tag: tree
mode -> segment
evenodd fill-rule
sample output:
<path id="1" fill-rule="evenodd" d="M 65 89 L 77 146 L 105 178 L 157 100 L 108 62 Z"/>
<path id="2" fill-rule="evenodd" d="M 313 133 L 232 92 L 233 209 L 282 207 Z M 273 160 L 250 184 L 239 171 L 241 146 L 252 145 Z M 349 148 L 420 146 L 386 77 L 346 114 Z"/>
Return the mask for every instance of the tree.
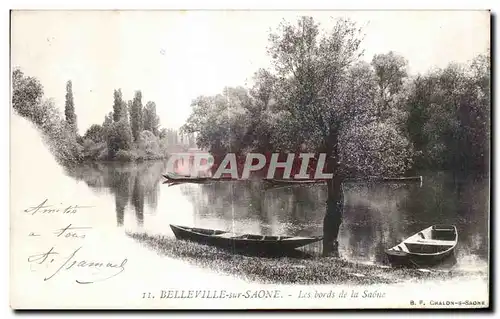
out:
<path id="1" fill-rule="evenodd" d="M 160 154 L 159 153 L 160 150 L 158 137 L 153 134 L 152 132 L 145 130 L 141 132 L 138 144 L 139 149 L 144 151 L 148 156 Z"/>
<path id="2" fill-rule="evenodd" d="M 181 132 L 188 133 L 201 132 L 197 137 L 197 146 L 207 149 L 215 155 L 215 157 L 222 156 L 228 152 L 235 152 L 244 150 L 250 143 L 247 137 L 250 114 L 248 112 L 252 102 L 247 90 L 242 87 L 232 88 L 226 87 L 221 94 L 213 96 L 201 96 L 195 99 L 192 103 L 192 112 L 185 125 L 181 128 Z"/>
<path id="3" fill-rule="evenodd" d="M 159 118 L 157 114 L 156 113 L 156 105 L 155 103 L 150 101 L 151 102 L 147 102 L 145 107 L 144 108 L 144 130 L 147 130 L 151 132 L 158 137 L 159 133 Z"/>
<path id="4" fill-rule="evenodd" d="M 162 139 L 166 138 L 168 137 L 168 133 L 169 133 L 167 129 L 166 128 L 162 128 L 159 133 L 159 138 Z"/>
<path id="5" fill-rule="evenodd" d="M 376 125 L 376 109 L 373 102 L 375 98 L 375 74 L 369 66 L 358 62 L 361 55 L 359 47 L 361 42 L 360 31 L 352 21 L 339 18 L 333 28 L 320 38 L 319 26 L 311 17 L 302 17 L 296 25 L 282 23 L 277 32 L 271 34 L 269 52 L 271 56 L 276 77 L 275 96 L 277 105 L 275 115 L 272 119 L 274 144 L 286 150 L 295 149 L 303 145 L 309 150 L 326 154 L 326 173 L 333 173 L 333 178 L 327 181 L 328 195 L 323 229 L 324 233 L 323 252 L 325 256 L 338 254 L 337 237 L 342 218 L 343 204 L 343 180 L 353 174 L 399 174 L 404 172 L 409 161 L 403 159 L 411 150 L 407 141 L 395 128 L 385 123 L 381 125 Z"/>
<path id="6" fill-rule="evenodd" d="M 100 143 L 104 141 L 105 141 L 105 130 L 102 125 L 97 124 L 93 124 L 86 132 L 84 135 L 84 138 L 87 139 L 91 140 L 95 143 Z"/>
<path id="7" fill-rule="evenodd" d="M 69 80 L 66 85 L 65 108 L 65 115 L 66 121 L 72 130 L 76 133 L 77 131 L 77 117 L 75 111 L 73 94 L 72 89 L 72 82 L 73 81 Z"/>
<path id="8" fill-rule="evenodd" d="M 391 51 L 386 54 L 378 54 L 374 56 L 371 63 L 375 71 L 378 93 L 376 97 L 377 115 L 380 119 L 385 119 L 391 116 L 397 102 L 397 97 L 403 87 L 404 79 L 408 76 L 407 69 L 407 61 L 401 56 Z"/>
<path id="9" fill-rule="evenodd" d="M 105 117 L 102 127 L 106 129 L 106 128 L 110 127 L 113 122 L 113 112 L 109 112 Z"/>
<path id="10" fill-rule="evenodd" d="M 417 151 L 415 160 L 419 168 L 429 167 L 450 170 L 463 173 L 472 170 L 484 171 L 489 166 L 490 120 L 490 72 L 489 59 L 487 55 L 480 55 L 467 65 L 451 64 L 443 69 L 438 69 L 416 78 L 409 93 L 407 105 L 409 116 L 406 124 L 409 136 Z"/>
<path id="11" fill-rule="evenodd" d="M 131 149 L 132 145 L 132 135 L 129 124 L 126 121 L 122 120 L 118 122 L 113 122 L 109 127 L 107 131 L 107 137 L 108 155 L 110 159 L 114 159 L 118 151 L 122 150 L 126 151 Z"/>
<path id="12" fill-rule="evenodd" d="M 133 139 L 136 143 L 140 138 L 140 134 L 143 129 L 143 122 L 144 124 L 143 116 L 142 95 L 141 91 L 136 91 L 131 107 L 130 112 L 130 122 L 132 133 Z"/>
<path id="13" fill-rule="evenodd" d="M 38 79 L 33 77 L 25 76 L 23 72 L 19 69 L 14 69 L 12 76 L 12 106 L 20 115 L 32 121 L 36 124 L 40 124 L 46 115 L 42 112 L 41 113 L 38 106 L 41 104 L 44 93 L 43 92 L 43 87 Z"/>
<path id="14" fill-rule="evenodd" d="M 21 70 L 15 69 L 12 75 L 12 106 L 17 113 L 35 124 L 37 128 L 41 131 L 43 139 L 47 144 L 50 150 L 58 161 L 64 164 L 77 162 L 81 160 L 81 147 L 77 142 L 73 129 L 60 113 L 52 99 L 43 99 L 43 87 L 37 78 L 25 76 Z"/>
<path id="15" fill-rule="evenodd" d="M 128 117 L 127 112 L 128 112 L 126 106 L 125 102 L 123 101 L 121 89 L 117 89 L 119 90 L 114 90 L 114 95 L 113 114 L 113 118 L 114 122 L 118 122 L 119 121 L 123 118 Z"/>

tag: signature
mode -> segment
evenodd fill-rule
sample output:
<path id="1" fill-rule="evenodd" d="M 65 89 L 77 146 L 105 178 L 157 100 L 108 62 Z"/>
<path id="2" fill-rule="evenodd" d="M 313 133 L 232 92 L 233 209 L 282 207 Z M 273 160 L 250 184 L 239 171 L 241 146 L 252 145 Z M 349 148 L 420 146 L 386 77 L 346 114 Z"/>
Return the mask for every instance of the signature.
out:
<path id="1" fill-rule="evenodd" d="M 56 270 L 48 276 L 43 279 L 47 281 L 64 271 L 80 269 L 88 269 L 94 271 L 88 279 L 76 279 L 76 282 L 80 284 L 89 284 L 110 279 L 122 273 L 125 269 L 128 259 L 124 258 L 120 263 L 116 263 L 107 261 L 91 261 L 83 259 L 77 259 L 77 255 L 82 247 L 78 248 L 74 251 L 66 258 L 60 259 L 61 254 L 52 247 L 46 252 L 39 254 L 32 255 L 28 257 L 28 262 L 42 265 L 43 264 L 51 264 L 55 262 L 56 266 Z M 96 278 L 92 276 L 100 274 L 104 272 L 104 276 Z"/>
<path id="2" fill-rule="evenodd" d="M 93 206 L 70 205 L 66 207 L 62 206 L 63 207 L 58 207 L 54 205 L 47 205 L 48 199 L 46 199 L 39 204 L 35 206 L 29 207 L 23 211 L 26 213 L 28 213 L 32 215 L 39 214 L 52 214 L 56 213 L 71 214 L 75 214 L 80 209 L 88 208 L 92 208 Z"/>

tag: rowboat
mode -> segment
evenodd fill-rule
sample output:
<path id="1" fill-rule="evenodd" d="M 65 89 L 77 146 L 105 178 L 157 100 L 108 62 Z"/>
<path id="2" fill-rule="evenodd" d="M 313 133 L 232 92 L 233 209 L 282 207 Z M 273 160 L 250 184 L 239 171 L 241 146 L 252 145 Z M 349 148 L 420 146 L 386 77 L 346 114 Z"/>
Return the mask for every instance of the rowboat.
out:
<path id="1" fill-rule="evenodd" d="M 284 185 L 303 184 L 308 184 L 323 183 L 327 182 L 325 180 L 315 179 L 264 179 L 264 181 L 271 184 L 280 185 Z"/>
<path id="2" fill-rule="evenodd" d="M 419 182 L 421 187 L 423 180 L 422 176 L 404 177 L 385 177 L 369 176 L 362 178 L 346 178 L 344 181 L 348 183 L 378 182 L 389 183 L 398 183 Z M 264 179 L 264 181 L 272 185 L 280 186 L 287 185 L 292 185 L 315 184 L 323 184 L 328 181 L 325 179 Z"/>
<path id="3" fill-rule="evenodd" d="M 203 178 L 180 175 L 169 173 L 165 173 L 167 174 L 163 174 L 163 177 L 167 180 L 163 183 L 171 184 L 190 183 L 198 183 L 202 184 L 205 183 L 210 182 L 209 178 L 207 177 L 203 177 Z"/>
<path id="4" fill-rule="evenodd" d="M 166 184 L 171 184 L 170 186 L 179 184 L 184 183 L 189 183 L 204 184 L 213 182 L 218 181 L 235 181 L 235 179 L 223 177 L 215 179 L 216 178 L 208 177 L 192 177 L 188 175 L 181 175 L 174 173 L 165 173 L 167 174 L 163 174 L 163 177 L 167 180 L 163 183 Z"/>
<path id="5" fill-rule="evenodd" d="M 215 246 L 222 248 L 243 251 L 278 253 L 295 249 L 321 240 L 321 236 L 313 237 L 281 236 L 253 235 L 251 234 L 234 234 L 228 231 L 198 228 L 175 225 L 170 225 L 175 237 L 180 240 L 187 240 L 203 244 Z"/>
<path id="6" fill-rule="evenodd" d="M 421 267 L 434 266 L 440 264 L 450 257 L 454 256 L 454 252 L 458 239 L 458 233 L 455 225 L 433 225 L 409 237 L 396 246 L 386 250 L 386 255 L 390 264 L 394 266 L 406 266 Z"/>

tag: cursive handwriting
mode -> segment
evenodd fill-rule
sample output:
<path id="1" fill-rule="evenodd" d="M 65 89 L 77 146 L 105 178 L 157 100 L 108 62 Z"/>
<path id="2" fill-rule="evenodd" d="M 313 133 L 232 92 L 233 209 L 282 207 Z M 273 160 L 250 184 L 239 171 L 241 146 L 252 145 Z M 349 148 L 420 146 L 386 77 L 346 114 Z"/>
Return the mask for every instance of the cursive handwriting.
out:
<path id="1" fill-rule="evenodd" d="M 85 238 L 85 234 L 82 234 L 77 231 L 82 230 L 92 229 L 90 228 L 92 227 L 76 227 L 71 225 L 73 224 L 69 224 L 69 225 L 63 228 L 57 230 L 53 233 L 58 237 L 73 238 L 78 238 L 82 239 Z"/>
<path id="2" fill-rule="evenodd" d="M 87 230 L 92 229 L 92 227 L 80 227 L 74 226 L 70 224 L 66 226 L 55 230 L 51 233 L 56 237 L 63 238 L 78 239 L 82 239 L 86 238 L 86 236 L 83 232 Z M 38 233 L 31 231 L 28 236 L 31 237 L 41 237 L 40 233 Z"/>
<path id="3" fill-rule="evenodd" d="M 29 207 L 23 211 L 26 213 L 28 213 L 32 215 L 39 214 L 52 214 L 56 213 L 69 214 L 75 214 L 80 209 L 88 208 L 92 208 L 94 206 L 88 206 L 72 205 L 65 207 L 57 207 L 53 205 L 47 205 L 48 199 L 45 199 L 43 202 L 35 206 Z"/>
<path id="4" fill-rule="evenodd" d="M 76 256 L 82 247 L 78 248 L 74 251 L 66 258 L 61 263 L 59 258 L 60 254 L 56 252 L 54 247 L 51 247 L 48 251 L 40 254 L 30 255 L 27 262 L 41 264 L 50 264 L 54 263 L 58 265 L 56 270 L 48 276 L 44 278 L 44 281 L 48 281 L 63 271 L 74 269 L 86 269 L 93 270 L 92 274 L 88 276 L 88 279 L 76 279 L 75 281 L 80 284 L 89 284 L 110 279 L 120 274 L 125 270 L 125 266 L 129 259 L 125 258 L 119 263 L 115 263 L 107 261 L 90 261 L 83 259 L 77 260 Z M 99 274 L 101 271 L 106 274 L 102 277 L 92 277 Z"/>

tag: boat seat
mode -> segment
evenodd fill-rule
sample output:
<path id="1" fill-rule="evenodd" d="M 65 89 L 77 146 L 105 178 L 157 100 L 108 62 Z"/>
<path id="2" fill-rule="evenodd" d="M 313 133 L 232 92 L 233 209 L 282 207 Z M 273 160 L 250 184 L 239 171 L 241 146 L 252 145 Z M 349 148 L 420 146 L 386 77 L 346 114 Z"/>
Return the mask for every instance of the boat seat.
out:
<path id="1" fill-rule="evenodd" d="M 420 239 L 416 240 L 406 241 L 405 244 L 414 244 L 423 245 L 442 246 L 452 246 L 454 245 L 454 241 L 446 240 L 425 239 L 424 239 Z"/>
<path id="2" fill-rule="evenodd" d="M 438 240 L 455 240 L 456 236 L 456 234 L 455 229 L 451 228 L 433 228 L 432 231 L 432 237 Z"/>
<path id="3" fill-rule="evenodd" d="M 229 232 L 220 234 L 216 235 L 213 235 L 217 237 L 229 238 L 233 238 L 237 236 L 238 235 L 236 235 L 232 233 Z"/>

